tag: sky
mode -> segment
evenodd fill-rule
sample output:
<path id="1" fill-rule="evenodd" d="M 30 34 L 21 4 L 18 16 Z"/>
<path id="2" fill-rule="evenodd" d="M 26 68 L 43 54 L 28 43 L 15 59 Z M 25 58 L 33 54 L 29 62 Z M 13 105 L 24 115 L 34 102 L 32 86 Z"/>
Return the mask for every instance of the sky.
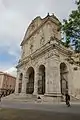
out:
<path id="1" fill-rule="evenodd" d="M 14 71 L 14 68 L 17 64 L 20 57 L 20 44 L 23 39 L 23 38 L 28 26 L 33 19 L 37 16 L 41 16 L 42 18 L 46 16 L 48 12 L 49 13 L 51 14 L 53 13 L 58 17 L 60 21 L 61 21 L 68 18 L 68 16 L 72 10 L 76 9 L 75 0 L 0 0 L 0 71 Z"/>

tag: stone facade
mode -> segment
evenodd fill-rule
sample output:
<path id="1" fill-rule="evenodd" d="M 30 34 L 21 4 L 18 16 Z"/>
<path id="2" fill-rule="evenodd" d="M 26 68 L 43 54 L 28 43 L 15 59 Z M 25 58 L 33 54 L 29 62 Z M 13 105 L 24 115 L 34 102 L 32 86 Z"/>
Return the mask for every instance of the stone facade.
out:
<path id="1" fill-rule="evenodd" d="M 59 30 L 60 24 L 59 20 L 53 15 L 50 16 L 49 13 L 45 18 L 37 17 L 32 21 L 28 28 L 26 32 L 23 40 L 21 44 L 21 48 L 22 50 L 21 54 L 21 58 L 18 63 L 17 68 L 17 76 L 16 83 L 15 94 L 22 95 L 26 95 L 30 94 L 34 96 L 41 96 L 46 100 L 54 100 L 52 99 L 58 100 L 56 99 L 61 100 L 64 95 L 65 95 L 66 89 L 70 95 L 74 97 L 79 97 L 80 93 L 80 81 L 78 76 L 80 72 L 80 68 L 78 64 L 75 61 L 74 50 L 73 52 L 71 48 L 66 48 L 62 45 L 61 40 L 61 34 Z M 77 91 L 77 95 L 76 93 Z"/>

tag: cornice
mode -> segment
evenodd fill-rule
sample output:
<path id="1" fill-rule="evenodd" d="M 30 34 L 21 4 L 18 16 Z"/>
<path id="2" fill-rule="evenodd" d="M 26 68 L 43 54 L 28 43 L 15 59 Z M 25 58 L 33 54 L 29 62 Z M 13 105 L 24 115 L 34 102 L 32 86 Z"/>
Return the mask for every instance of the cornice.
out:
<path id="1" fill-rule="evenodd" d="M 63 54 L 67 56 L 71 56 L 72 55 L 72 51 L 69 50 L 59 43 L 61 42 L 55 38 L 55 40 L 51 38 L 50 41 L 48 41 L 45 45 L 38 49 L 34 52 L 20 61 L 17 66 L 17 67 L 21 66 L 26 63 L 27 63 L 31 60 L 33 60 L 41 55 L 46 53 L 50 51 L 52 49 L 56 49 Z"/>

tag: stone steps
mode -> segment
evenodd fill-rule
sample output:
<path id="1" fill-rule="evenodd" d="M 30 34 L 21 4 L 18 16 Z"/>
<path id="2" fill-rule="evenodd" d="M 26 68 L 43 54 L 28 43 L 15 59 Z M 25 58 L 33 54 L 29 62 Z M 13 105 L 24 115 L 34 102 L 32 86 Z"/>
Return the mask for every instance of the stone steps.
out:
<path id="1" fill-rule="evenodd" d="M 65 102 L 65 95 L 62 99 L 59 97 L 53 97 L 42 95 L 37 95 L 40 96 L 41 99 L 37 99 L 37 96 L 36 95 L 26 94 L 12 94 L 8 96 L 7 96 L 1 99 L 4 101 L 20 101 L 33 102 L 37 101 L 38 102 L 42 102 L 46 103 L 47 102 L 59 102 L 57 103 L 61 102 Z M 70 96 L 70 101 L 75 102 L 80 102 L 80 98 L 77 98 L 71 95 Z"/>
<path id="2" fill-rule="evenodd" d="M 72 95 L 71 96 L 71 101 L 74 102 L 80 102 L 80 97 L 76 97 Z"/>
<path id="3" fill-rule="evenodd" d="M 24 95 L 20 94 L 15 95 L 17 94 L 14 94 L 7 96 L 1 99 L 4 101 L 27 101 L 25 102 L 29 101 L 27 102 L 32 101 L 36 101 L 37 100 L 37 96 L 33 95 L 26 95 L 28 94 Z"/>

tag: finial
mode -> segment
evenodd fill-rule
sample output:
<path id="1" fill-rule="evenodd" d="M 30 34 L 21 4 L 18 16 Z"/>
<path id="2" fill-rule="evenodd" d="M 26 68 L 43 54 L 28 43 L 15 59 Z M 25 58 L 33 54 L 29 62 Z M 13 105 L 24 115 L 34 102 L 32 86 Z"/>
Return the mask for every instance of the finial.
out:
<path id="1" fill-rule="evenodd" d="M 49 16 L 49 13 L 46 15 Z"/>

